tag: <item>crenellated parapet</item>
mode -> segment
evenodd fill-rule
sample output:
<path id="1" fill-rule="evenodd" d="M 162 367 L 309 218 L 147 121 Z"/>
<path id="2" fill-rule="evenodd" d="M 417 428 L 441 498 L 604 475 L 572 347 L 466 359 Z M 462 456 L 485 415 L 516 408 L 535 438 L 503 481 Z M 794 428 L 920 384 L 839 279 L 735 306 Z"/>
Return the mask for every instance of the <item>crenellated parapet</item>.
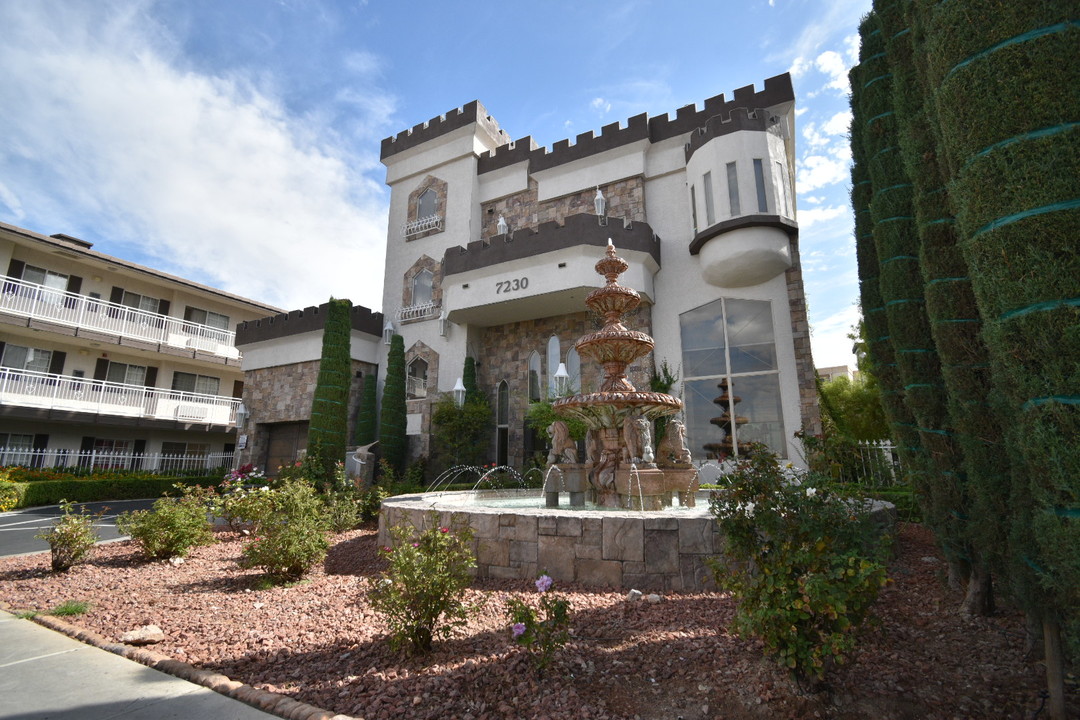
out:
<path id="1" fill-rule="evenodd" d="M 485 240 L 470 242 L 467 247 L 457 246 L 445 250 L 443 262 L 444 275 L 451 275 L 550 252 L 583 245 L 606 247 L 610 238 L 621 250 L 647 252 L 659 267 L 660 263 L 660 241 L 649 224 L 643 222 L 627 223 L 612 217 L 607 225 L 600 225 L 595 214 L 579 214 L 566 217 L 563 225 L 553 221 L 541 223 L 536 230 L 524 229 Z"/>
<path id="2" fill-rule="evenodd" d="M 697 132 L 692 133 L 685 147 L 685 157 L 688 162 L 696 151 L 714 138 L 740 131 L 754 131 L 765 132 L 772 128 L 781 127 L 783 121 L 781 117 L 763 108 L 750 109 L 739 107 L 732 109 L 728 116 L 720 115 L 712 116 L 702 127 L 697 128 Z"/>
<path id="3" fill-rule="evenodd" d="M 479 101 L 474 100 L 466 105 L 414 126 L 382 141 L 380 158 L 384 160 L 394 155 L 433 139 L 474 123 L 479 124 L 498 145 L 508 144 L 510 137 L 503 131 Z"/>
<path id="4" fill-rule="evenodd" d="M 763 89 L 756 92 L 752 84 L 735 90 L 730 101 L 722 93 L 706 100 L 700 109 L 695 105 L 688 105 L 678 109 L 673 119 L 669 114 L 652 118 L 644 113 L 630 118 L 624 126 L 617 122 L 604 126 L 598 136 L 591 131 L 578 135 L 572 145 L 568 138 L 557 142 L 549 149 L 535 146 L 535 142 L 528 136 L 480 155 L 477 173 L 482 174 L 528 160 L 530 173 L 551 168 L 642 140 L 655 143 L 703 128 L 712 128 L 711 132 L 722 134 L 740 129 L 765 130 L 769 125 L 769 113 L 760 112 L 759 108 L 776 108 L 795 100 L 790 74 L 785 73 L 765 80 Z"/>
<path id="5" fill-rule="evenodd" d="M 319 330 L 325 326 L 329 303 L 325 303 L 317 307 L 313 306 L 302 309 L 239 323 L 236 330 L 236 342 L 237 346 Z M 383 325 L 383 316 L 381 312 L 373 311 L 363 306 L 355 305 L 351 308 L 351 329 L 370 334 L 377 337 L 381 336 Z"/>

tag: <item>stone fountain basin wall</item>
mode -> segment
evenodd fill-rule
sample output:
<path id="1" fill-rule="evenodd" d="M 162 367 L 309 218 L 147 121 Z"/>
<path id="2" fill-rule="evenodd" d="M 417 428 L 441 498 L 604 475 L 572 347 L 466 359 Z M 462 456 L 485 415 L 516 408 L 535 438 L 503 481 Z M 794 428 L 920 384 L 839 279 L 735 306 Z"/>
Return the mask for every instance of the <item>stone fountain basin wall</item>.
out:
<path id="1" fill-rule="evenodd" d="M 465 491 L 397 496 L 383 500 L 379 521 L 379 545 L 392 545 L 388 527 L 406 522 L 421 530 L 430 524 L 432 511 L 437 513 L 439 526 L 467 523 L 474 529 L 478 578 L 532 579 L 545 572 L 557 581 L 602 587 L 665 591 L 696 591 L 716 589 L 706 559 L 720 554 L 723 540 L 708 507 L 708 492 L 697 493 L 698 507 L 666 511 L 573 510 L 485 507 L 474 503 L 486 494 Z M 539 491 L 515 491 L 519 494 L 540 496 Z"/>
<path id="2" fill-rule="evenodd" d="M 405 522 L 420 530 L 429 526 L 434 511 L 439 526 L 454 526 L 467 523 L 473 528 L 478 578 L 534 579 L 543 571 L 558 581 L 597 587 L 659 591 L 705 591 L 717 589 L 706 558 L 722 556 L 723 540 L 708 505 L 709 490 L 696 493 L 697 507 L 663 511 L 579 510 L 544 508 L 507 508 L 478 506 L 485 498 L 528 495 L 540 501 L 541 490 L 518 491 L 454 492 L 394 496 L 383 501 L 379 519 L 379 544 L 387 547 L 392 544 L 388 527 Z M 896 508 L 890 502 L 872 501 L 871 515 L 882 532 L 892 533 L 896 522 Z"/>

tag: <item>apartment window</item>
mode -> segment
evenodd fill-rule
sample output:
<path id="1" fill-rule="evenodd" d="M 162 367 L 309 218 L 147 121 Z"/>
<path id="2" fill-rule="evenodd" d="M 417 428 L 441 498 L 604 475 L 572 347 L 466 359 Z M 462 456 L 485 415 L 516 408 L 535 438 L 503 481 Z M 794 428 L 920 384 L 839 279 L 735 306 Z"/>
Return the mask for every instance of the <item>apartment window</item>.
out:
<path id="1" fill-rule="evenodd" d="M 203 466 L 205 458 L 209 455 L 210 447 L 209 443 L 163 442 L 161 449 L 162 457 L 161 468 L 167 470 L 179 470 L 194 469 Z"/>
<path id="2" fill-rule="evenodd" d="M 509 420 L 509 387 L 507 382 L 504 380 L 499 383 L 497 390 L 496 417 L 496 464 L 500 466 L 508 465 L 508 442 Z"/>
<path id="3" fill-rule="evenodd" d="M 715 222 L 715 218 L 711 172 L 706 172 L 703 177 L 703 189 L 705 204 L 707 226 L 712 226 Z"/>
<path id="4" fill-rule="evenodd" d="M 147 366 L 142 366 L 124 363 L 114 362 L 109 362 L 107 372 L 104 379 L 110 382 L 138 386 L 144 386 L 146 383 L 147 371 Z"/>
<path id="5" fill-rule="evenodd" d="M 422 269 L 413 277 L 412 284 L 412 305 L 420 305 L 430 303 L 433 298 L 433 273 L 426 269 Z"/>
<path id="6" fill-rule="evenodd" d="M 786 173 L 782 162 L 774 162 L 774 184 L 778 189 L 781 210 L 785 216 L 792 217 L 792 211 L 786 178 Z"/>
<path id="7" fill-rule="evenodd" d="M 226 315 L 194 307 L 188 306 L 185 310 L 184 318 L 186 321 L 223 330 L 229 330 L 230 326 L 230 318 Z"/>
<path id="8" fill-rule="evenodd" d="M 124 290 L 119 304 L 136 309 L 156 314 L 159 313 L 160 299 L 150 297 Z"/>
<path id="9" fill-rule="evenodd" d="M 740 200 L 739 193 L 736 162 L 726 163 L 726 169 L 730 212 L 733 217 L 741 214 Z"/>
<path id="10" fill-rule="evenodd" d="M 758 206 L 758 211 L 763 213 L 768 212 L 768 208 L 764 174 L 763 163 L 761 159 L 754 159 L 754 164 L 755 182 Z"/>
<path id="11" fill-rule="evenodd" d="M 49 373 L 52 359 L 52 351 L 9 344 L 4 344 L 0 364 L 4 367 L 35 372 Z"/>
<path id="12" fill-rule="evenodd" d="M 437 205 L 437 193 L 433 188 L 429 188 L 419 196 L 417 208 L 417 219 L 422 219 L 436 215 Z"/>
<path id="13" fill-rule="evenodd" d="M 528 395 L 530 402 L 538 402 L 542 400 L 541 385 L 542 368 L 541 361 L 541 357 L 538 352 L 534 351 L 529 355 L 528 366 Z"/>
<path id="14" fill-rule="evenodd" d="M 198 375 L 198 374 L 182 372 L 174 372 L 172 383 L 172 390 L 176 391 L 189 392 L 210 395 L 218 395 L 220 387 L 220 379 L 216 377 Z"/>
<path id="15" fill-rule="evenodd" d="M 423 358 L 416 358 L 408 365 L 407 380 L 407 398 L 414 399 L 427 397 L 428 368 L 428 364 Z"/>
<path id="16" fill-rule="evenodd" d="M 4 465 L 30 465 L 34 460 L 34 434 L 0 433 L 0 455 L 0 462 Z"/>
<path id="17" fill-rule="evenodd" d="M 576 393 L 581 392 L 581 368 L 580 357 L 575 347 L 568 351 L 566 358 L 567 369 L 569 376 L 569 388 L 571 392 Z"/>
<path id="18" fill-rule="evenodd" d="M 42 285 L 49 289 L 61 291 L 66 291 L 68 286 L 69 276 L 34 266 L 26 265 L 23 270 L 22 279 L 28 282 Z"/>
<path id="19" fill-rule="evenodd" d="M 711 458 L 738 454 L 749 442 L 761 442 L 780 455 L 787 454 L 780 393 L 778 361 L 773 327 L 771 302 L 767 301 L 722 298 L 680 315 L 682 361 L 684 370 L 683 393 L 686 405 L 686 426 L 693 454 Z M 727 423 L 714 421 L 725 417 L 730 418 Z"/>

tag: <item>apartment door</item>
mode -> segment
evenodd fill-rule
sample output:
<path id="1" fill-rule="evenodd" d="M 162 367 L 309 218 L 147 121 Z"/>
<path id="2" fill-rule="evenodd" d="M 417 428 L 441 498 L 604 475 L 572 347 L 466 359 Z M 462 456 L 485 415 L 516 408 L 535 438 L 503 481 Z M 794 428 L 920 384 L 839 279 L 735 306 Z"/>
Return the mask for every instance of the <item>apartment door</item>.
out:
<path id="1" fill-rule="evenodd" d="M 277 477 L 279 467 L 290 465 L 295 462 L 300 451 L 306 449 L 308 426 L 307 422 L 268 424 L 267 453 L 263 466 L 268 477 Z"/>

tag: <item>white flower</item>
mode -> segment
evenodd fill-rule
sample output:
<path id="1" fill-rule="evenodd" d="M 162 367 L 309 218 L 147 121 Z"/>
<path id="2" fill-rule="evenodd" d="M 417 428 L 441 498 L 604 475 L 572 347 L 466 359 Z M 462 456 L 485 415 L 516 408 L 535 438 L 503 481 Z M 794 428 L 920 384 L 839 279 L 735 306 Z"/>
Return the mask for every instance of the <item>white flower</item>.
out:
<path id="1" fill-rule="evenodd" d="M 742 506 L 744 514 L 748 517 L 753 517 L 756 506 L 754 502 L 748 502 Z"/>
<path id="2" fill-rule="evenodd" d="M 817 492 L 817 488 L 812 487 L 808 487 L 807 489 L 806 487 L 806 493 L 807 497 L 811 497 L 815 496 Z"/>

